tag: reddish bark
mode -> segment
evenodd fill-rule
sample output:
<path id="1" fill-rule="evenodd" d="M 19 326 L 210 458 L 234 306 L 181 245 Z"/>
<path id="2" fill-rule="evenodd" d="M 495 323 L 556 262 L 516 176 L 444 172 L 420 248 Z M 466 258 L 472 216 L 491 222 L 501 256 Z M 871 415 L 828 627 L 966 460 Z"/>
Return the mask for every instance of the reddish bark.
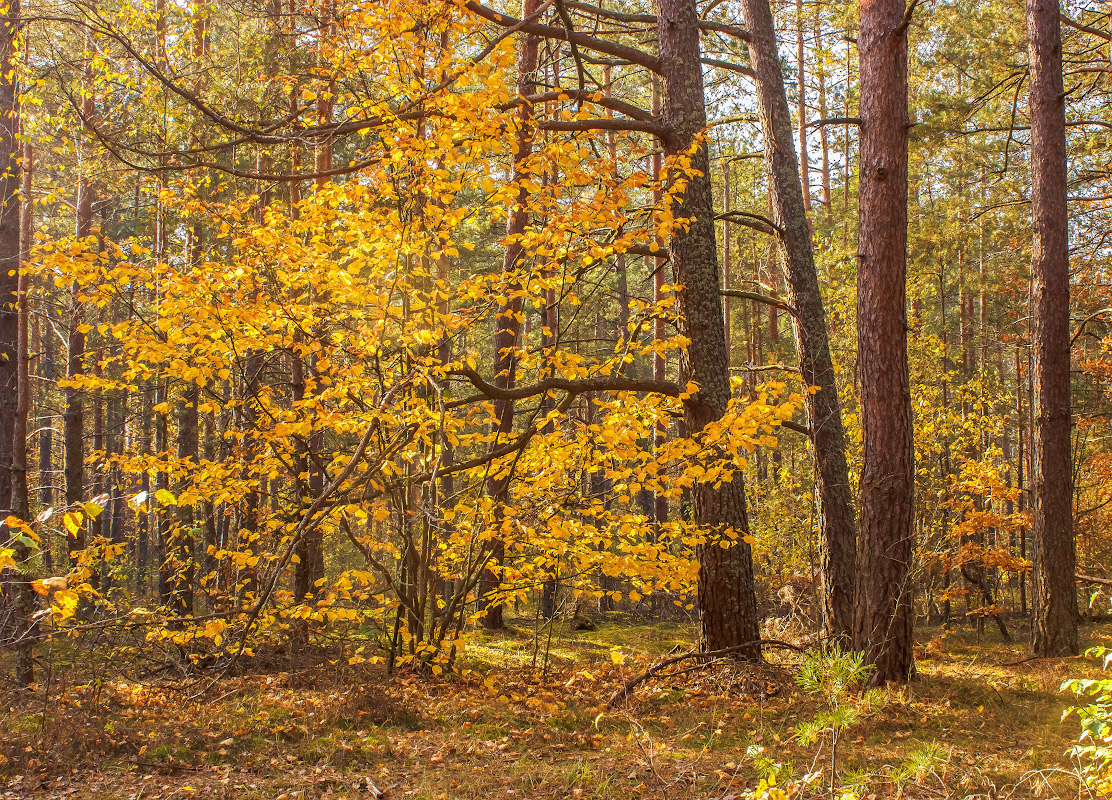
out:
<path id="1" fill-rule="evenodd" d="M 1033 465 L 1031 480 L 1034 489 L 1033 524 L 1035 549 L 1032 582 L 1032 651 L 1040 657 L 1078 654 L 1077 605 L 1075 582 L 1076 550 L 1072 527 L 1072 494 L 1070 377 L 1069 260 L 1067 214 L 1067 168 L 1061 38 L 1058 3 L 1050 0 L 1026 0 L 1030 79 L 1029 112 L 1031 123 L 1032 212 L 1034 228 L 1032 256 L 1033 292 Z"/>
<path id="2" fill-rule="evenodd" d="M 913 547 L 913 512 L 914 460 L 906 336 L 906 283 L 908 174 L 907 47 L 904 0 L 860 0 L 859 68 L 860 72 L 860 142 L 858 280 L 858 360 L 864 456 L 859 494 L 860 526 L 857 591 L 855 601 L 855 644 L 877 668 L 870 679 L 874 684 L 908 680 L 914 673 L 912 642 L 912 601 L 909 574 Z"/>

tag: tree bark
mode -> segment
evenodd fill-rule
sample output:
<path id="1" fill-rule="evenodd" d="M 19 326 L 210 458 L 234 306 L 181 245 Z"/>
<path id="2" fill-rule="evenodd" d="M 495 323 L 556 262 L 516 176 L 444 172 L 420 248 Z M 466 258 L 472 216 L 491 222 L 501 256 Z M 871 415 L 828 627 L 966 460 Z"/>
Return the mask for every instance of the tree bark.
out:
<path id="1" fill-rule="evenodd" d="M 907 249 L 908 127 L 907 43 L 904 0 L 861 0 L 859 37 L 860 93 L 859 261 L 857 317 L 861 415 L 864 444 L 863 468 L 859 493 L 860 515 L 860 543 L 855 611 L 855 644 L 877 668 L 869 680 L 874 684 L 907 680 L 914 676 L 911 585 L 908 578 L 913 546 L 914 461 L 906 336 L 906 253 Z"/>
<path id="2" fill-rule="evenodd" d="M 494 383 L 499 389 L 512 388 L 515 382 L 516 351 L 520 334 L 521 298 L 515 298 L 508 301 L 498 318 L 494 341 Z M 508 215 L 506 233 L 509 240 L 503 258 L 503 274 L 508 276 L 519 268 L 524 251 L 519 239 L 529 225 L 528 189 L 521 183 L 514 206 Z M 539 37 L 523 33 L 517 63 L 517 94 L 525 98 L 533 93 L 538 60 Z M 513 180 L 519 182 L 525 178 L 521 166 L 531 156 L 534 130 L 533 111 L 530 104 L 524 102 L 520 107 L 513 161 Z M 479 584 L 480 596 L 485 598 L 497 592 L 500 582 L 498 569 L 505 557 L 505 542 L 496 530 L 489 543 L 486 554 L 488 562 Z M 495 440 L 492 446 L 503 444 L 512 433 L 515 411 L 514 400 L 495 401 Z M 509 474 L 494 474 L 487 481 L 485 491 L 495 504 L 493 525 L 497 528 L 501 522 L 501 506 L 508 501 L 510 481 Z M 489 629 L 504 628 L 503 609 L 501 602 L 489 602 L 483 617 L 483 626 Z M 540 4 L 537 0 L 522 0 L 522 19 L 535 13 Z"/>
<path id="3" fill-rule="evenodd" d="M 654 493 L 653 506 L 654 536 L 659 536 L 663 525 L 667 523 L 669 514 L 669 505 L 665 490 L 660 490 Z M 657 255 L 652 261 L 653 267 L 652 282 L 654 303 L 660 304 L 664 299 L 665 275 L 664 271 L 665 259 Z M 667 380 L 667 364 L 663 352 L 657 351 L 653 357 L 653 379 L 659 381 Z M 666 442 L 667 428 L 663 422 L 658 422 L 653 431 L 653 447 L 654 453 L 660 452 Z M 661 110 L 661 93 L 658 79 L 652 75 L 652 115 L 659 117 Z M 653 337 L 655 343 L 660 344 L 666 337 L 665 318 L 659 314 L 653 321 Z M 655 186 L 659 184 L 662 167 L 662 159 L 660 151 L 654 151 L 651 157 L 652 180 Z M 661 200 L 661 192 L 657 188 L 654 192 L 654 205 L 659 208 Z M 659 250 L 663 250 L 665 242 L 657 240 Z M 727 339 L 726 354 L 728 363 L 730 353 Z M 728 314 L 724 322 L 728 323 L 729 319 Z"/>
<path id="4" fill-rule="evenodd" d="M 1050 0 L 1026 0 L 1027 32 L 1030 77 L 1029 110 L 1031 129 L 1032 212 L 1034 232 L 1032 255 L 1033 293 L 1033 467 L 1031 478 L 1034 490 L 1034 564 L 1032 586 L 1032 651 L 1041 657 L 1078 654 L 1077 604 L 1074 580 L 1076 553 L 1072 527 L 1069 271 L 1067 212 L 1067 165 L 1059 4 Z"/>
<path id="5" fill-rule="evenodd" d="M 785 280 L 801 374 L 805 385 L 819 387 L 817 392 L 807 395 L 806 406 L 815 466 L 816 491 L 819 501 L 819 534 L 822 569 L 821 599 L 824 634 L 848 643 L 852 637 L 856 534 L 846 455 L 846 441 L 829 342 L 825 310 L 814 259 L 813 244 L 806 214 L 807 200 L 794 150 L 790 113 L 781 69 L 772 14 L 768 0 L 742 0 L 749 36 L 750 61 L 757 75 L 758 109 L 765 140 L 764 152 L 774 219 L 783 232 L 781 240 L 785 256 Z"/>
<path id="6" fill-rule="evenodd" d="M 675 231 L 670 246 L 675 281 L 682 286 L 678 294 L 682 332 L 690 341 L 682 363 L 684 379 L 697 383 L 698 391 L 684 403 L 684 422 L 689 436 L 723 416 L 731 396 L 725 338 L 709 159 L 706 144 L 698 141 L 707 124 L 696 3 L 692 0 L 657 0 L 659 53 L 664 90 L 663 121 L 668 129 L 662 144 L 667 155 L 690 154 L 692 168 L 699 172 L 691 177 L 673 213 L 691 220 L 688 229 Z M 697 484 L 693 489 L 694 522 L 709 538 L 699 549 L 700 564 L 698 598 L 701 621 L 701 645 L 710 651 L 735 646 L 740 657 L 760 659 L 760 639 L 751 550 L 745 539 L 749 532 L 743 475 L 739 474 L 717 488 L 709 484 Z M 720 546 L 729 536 L 736 537 L 729 547 Z"/>
<path id="7" fill-rule="evenodd" d="M 27 425 L 31 403 L 31 391 L 29 365 L 28 278 L 23 266 L 30 257 L 32 216 L 31 209 L 32 146 L 28 143 L 19 148 L 16 135 L 20 127 L 19 103 L 15 83 L 14 43 L 20 14 L 20 3 L 14 0 L 0 23 L 0 64 L 4 64 L 4 75 L 0 77 L 0 108 L 8 109 L 6 127 L 0 125 L 0 148 L 11 146 L 11 155 L 0 149 L 0 161 L 6 154 L 8 165 L 0 182 L 0 196 L 4 200 L 0 215 L 0 270 L 8 270 L 9 226 L 13 212 L 18 212 L 15 237 L 17 263 L 13 265 L 16 288 L 15 306 L 16 322 L 16 404 L 11 430 L 10 493 L 12 514 L 27 522 L 31 521 L 28 482 Z M 13 574 L 15 591 L 15 630 L 17 638 L 15 680 L 17 689 L 27 689 L 34 681 L 33 640 L 33 615 L 35 596 L 28 571 Z M 27 568 L 32 548 L 17 542 L 15 548 L 15 560 Z M 9 194 L 13 176 L 19 177 L 18 194 Z M 22 149 L 22 172 L 14 155 Z M 2 331 L 7 334 L 6 312 Z M 7 432 L 1 422 L 0 433 Z"/>
<path id="8" fill-rule="evenodd" d="M 0 512 L 12 511 L 16 467 L 13 445 L 17 424 L 19 394 L 20 338 L 19 334 L 20 234 L 20 183 L 19 106 L 15 59 L 17 31 L 20 13 L 18 3 L 12 3 L 0 17 L 0 63 L 3 73 L 0 77 Z"/>
<path id="9" fill-rule="evenodd" d="M 806 94 L 803 4 L 802 0 L 796 0 L 796 9 L 797 35 L 796 39 L 797 73 L 797 111 L 798 121 L 799 159 L 798 170 L 800 176 L 803 206 L 806 212 L 810 212 L 812 208 L 806 122 Z M 776 41 L 774 25 L 771 30 L 772 41 Z M 750 42 L 750 50 L 752 53 L 753 38 Z M 755 38 L 751 28 L 750 35 Z M 783 86 L 782 72 L 780 82 Z"/>
<path id="10" fill-rule="evenodd" d="M 65 495 L 67 509 L 76 509 L 83 503 L 84 495 L 84 390 L 68 385 L 64 391 L 65 405 L 63 416 Z M 67 344 L 67 379 L 71 381 L 83 375 L 86 339 L 83 331 L 84 313 L 78 298 L 78 286 L 75 280 L 70 293 L 68 339 Z M 77 181 L 77 212 L 76 235 L 79 240 L 85 240 L 91 235 L 92 221 L 92 188 L 84 164 Z M 77 552 L 85 548 L 84 523 L 69 539 L 69 555 L 71 564 L 75 563 Z"/>

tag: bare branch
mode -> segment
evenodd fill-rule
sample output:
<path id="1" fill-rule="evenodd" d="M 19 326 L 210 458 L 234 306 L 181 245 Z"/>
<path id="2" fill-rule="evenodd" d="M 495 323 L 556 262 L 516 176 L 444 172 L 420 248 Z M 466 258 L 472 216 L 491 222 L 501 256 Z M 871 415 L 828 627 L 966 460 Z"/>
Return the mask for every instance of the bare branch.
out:
<path id="1" fill-rule="evenodd" d="M 783 235 L 783 229 L 767 217 L 755 213 L 740 211 L 730 211 L 717 214 L 715 219 L 725 219 L 770 235 Z"/>
<path id="2" fill-rule="evenodd" d="M 562 391 L 574 394 L 602 391 L 627 391 L 657 393 L 672 397 L 679 396 L 681 389 L 679 385 L 670 381 L 640 380 L 619 377 L 603 376 L 574 380 L 559 378 L 547 378 L 533 385 L 503 389 L 488 382 L 475 370 L 465 367 L 448 370 L 448 375 L 457 375 L 466 379 L 482 393 L 483 397 L 496 400 L 518 400 L 532 397 L 552 391 Z"/>
<path id="3" fill-rule="evenodd" d="M 578 32 L 570 32 L 558 27 L 532 22 L 526 22 L 500 13 L 473 0 L 467 0 L 464 7 L 479 16 L 503 27 L 516 27 L 520 30 L 547 38 L 571 43 L 642 66 L 658 74 L 661 70 L 659 59 L 639 49 Z"/>

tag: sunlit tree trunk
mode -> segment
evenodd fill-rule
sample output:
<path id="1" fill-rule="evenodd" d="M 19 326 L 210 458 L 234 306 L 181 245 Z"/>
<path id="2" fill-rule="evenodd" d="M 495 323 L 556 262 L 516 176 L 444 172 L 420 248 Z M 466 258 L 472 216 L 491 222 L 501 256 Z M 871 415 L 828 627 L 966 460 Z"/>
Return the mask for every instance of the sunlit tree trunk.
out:
<path id="1" fill-rule="evenodd" d="M 1031 130 L 1032 217 L 1035 231 L 1032 251 L 1033 381 L 1033 467 L 1031 480 L 1034 490 L 1034 564 L 1032 586 L 1032 651 L 1040 657 L 1078 654 L 1077 607 L 1075 580 L 1076 552 L 1072 526 L 1069 265 L 1067 210 L 1067 164 L 1059 7 L 1056 0 L 1027 0 L 1027 34 L 1030 76 L 1029 107 Z"/>
<path id="2" fill-rule="evenodd" d="M 859 66 L 860 70 L 860 146 L 858 276 L 858 361 L 864 446 L 860 496 L 860 541 L 856 603 L 855 644 L 877 668 L 870 679 L 875 684 L 906 680 L 914 676 L 911 585 L 908 575 L 912 559 L 914 463 L 907 350 L 906 289 L 908 160 L 908 120 L 907 47 L 904 0 L 860 0 Z"/>

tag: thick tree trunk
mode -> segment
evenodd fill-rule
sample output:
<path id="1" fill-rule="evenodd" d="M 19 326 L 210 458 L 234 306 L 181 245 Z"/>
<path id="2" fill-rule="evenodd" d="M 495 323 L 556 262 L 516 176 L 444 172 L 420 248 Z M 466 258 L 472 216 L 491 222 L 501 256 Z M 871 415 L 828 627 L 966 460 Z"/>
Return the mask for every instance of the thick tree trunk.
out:
<path id="1" fill-rule="evenodd" d="M 806 404 L 814 458 L 819 511 L 820 556 L 822 564 L 822 602 L 824 634 L 847 642 L 852 638 L 856 535 L 846 456 L 846 442 L 829 342 L 826 316 L 814 260 L 813 246 L 806 214 L 807 197 L 803 190 L 793 145 L 791 121 L 779 58 L 773 19 L 768 0 L 743 0 L 743 8 L 750 35 L 750 59 L 757 76 L 759 114 L 765 138 L 765 159 L 775 222 L 781 227 L 786 269 L 785 279 L 801 373 L 805 385 L 818 387 L 818 391 L 807 396 Z"/>
<path id="2" fill-rule="evenodd" d="M 908 574 L 912 559 L 914 463 L 906 335 L 906 276 L 908 172 L 907 47 L 904 0 L 861 0 L 858 47 L 861 78 L 858 276 L 858 352 L 864 455 L 860 492 L 860 543 L 855 614 L 855 644 L 877 668 L 870 679 L 874 684 L 907 680 L 914 676 L 911 587 Z"/>
<path id="3" fill-rule="evenodd" d="M 1067 165 L 1059 6 L 1051 0 L 1027 0 L 1027 32 L 1030 75 L 1029 111 L 1031 130 L 1032 211 L 1034 227 L 1032 258 L 1033 288 L 1033 468 L 1031 479 L 1034 490 L 1034 544 L 1032 650 L 1038 656 L 1074 655 L 1078 653 L 1077 606 L 1074 578 L 1076 555 L 1072 526 L 1069 276 L 1067 212 Z"/>
<path id="4" fill-rule="evenodd" d="M 697 393 L 684 403 L 684 420 L 689 436 L 723 416 L 731 396 L 726 348 L 708 152 L 703 142 L 690 152 L 707 124 L 696 3 L 692 0 L 657 0 L 659 49 L 664 87 L 663 120 L 669 131 L 663 142 L 666 155 L 690 154 L 692 168 L 700 173 L 691 177 L 674 214 L 692 220 L 688 229 L 674 233 L 670 245 L 675 281 L 683 287 L 678 294 L 682 333 L 690 340 L 683 365 L 684 378 L 699 385 Z M 733 480 L 718 487 L 699 483 L 693 490 L 694 522 L 709 538 L 701 548 L 698 599 L 701 618 L 701 644 L 709 650 L 739 646 L 739 657 L 760 658 L 760 638 L 750 545 L 743 539 L 749 533 L 743 476 L 737 473 Z M 729 537 L 736 537 L 726 549 L 719 545 Z"/>
<path id="5" fill-rule="evenodd" d="M 27 430 L 32 401 L 30 366 L 29 310 L 27 293 L 29 288 L 29 277 L 22 266 L 30 259 L 33 223 L 31 202 L 33 149 L 30 143 L 22 145 L 22 168 L 19 204 L 19 256 L 20 264 L 17 306 L 17 403 L 14 428 L 12 434 L 12 513 L 26 521 L 30 521 L 30 495 L 28 479 L 29 466 L 27 440 Z M 16 5 L 15 14 L 19 11 Z"/>
<path id="6" fill-rule="evenodd" d="M 298 545 L 298 562 L 295 568 L 295 597 L 298 603 L 315 594 L 317 580 L 324 578 L 323 531 L 319 526 L 314 526 L 304 533 Z M 318 431 L 310 433 L 305 442 L 303 458 L 304 469 L 299 469 L 299 476 L 303 471 L 307 477 L 307 485 L 302 485 L 302 478 L 298 478 L 299 493 L 310 503 L 324 490 L 324 478 L 320 460 L 323 447 L 323 435 Z M 320 142 L 316 150 L 314 167 L 318 176 L 314 185 L 318 191 L 329 182 L 326 173 L 332 169 L 334 144 L 330 138 Z M 323 63 L 326 57 L 325 49 L 335 32 L 333 0 L 321 0 L 320 13 L 322 22 L 319 53 Z M 328 91 L 321 93 L 317 100 L 318 124 L 325 126 L 332 122 L 334 81 L 330 81 Z M 311 357 L 307 364 L 303 364 L 295 353 L 296 369 L 300 376 L 300 386 L 295 385 L 295 392 L 300 391 L 299 401 L 304 398 L 304 371 L 314 369 L 315 357 Z M 314 335 L 324 336 L 324 331 L 317 330 Z"/>

